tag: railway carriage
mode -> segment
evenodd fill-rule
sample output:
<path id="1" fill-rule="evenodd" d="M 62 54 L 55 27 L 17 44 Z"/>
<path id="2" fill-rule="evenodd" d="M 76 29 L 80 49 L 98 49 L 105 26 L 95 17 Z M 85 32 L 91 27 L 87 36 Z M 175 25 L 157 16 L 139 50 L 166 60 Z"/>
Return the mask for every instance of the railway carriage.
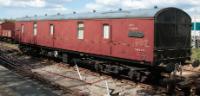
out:
<path id="1" fill-rule="evenodd" d="M 9 22 L 7 21 L 0 24 L 0 39 L 4 41 L 13 41 L 15 38 L 15 23 L 13 22 Z"/>
<path id="2" fill-rule="evenodd" d="M 190 59 L 191 51 L 190 41 L 191 33 L 191 19 L 189 15 L 181 9 L 173 8 L 166 8 L 162 9 L 143 9 L 127 11 L 106 12 L 100 13 L 96 12 L 92 13 L 70 14 L 66 15 L 44 16 L 38 17 L 29 17 L 18 19 L 16 22 L 16 37 L 20 42 L 20 47 L 22 51 L 26 52 L 39 53 L 45 55 L 57 57 L 61 58 L 64 62 L 68 62 L 69 58 L 75 57 L 78 58 L 94 58 L 99 61 L 103 60 L 103 61 L 107 60 L 112 61 L 123 62 L 124 65 L 118 63 L 114 63 L 107 65 L 105 63 L 91 62 L 89 64 L 99 70 L 107 71 L 111 71 L 117 74 L 121 72 L 128 71 L 124 73 L 126 73 L 130 76 L 134 67 L 132 66 L 147 66 L 152 68 L 163 67 L 174 67 L 171 69 L 174 69 L 175 64 L 185 64 L 185 61 Z"/>

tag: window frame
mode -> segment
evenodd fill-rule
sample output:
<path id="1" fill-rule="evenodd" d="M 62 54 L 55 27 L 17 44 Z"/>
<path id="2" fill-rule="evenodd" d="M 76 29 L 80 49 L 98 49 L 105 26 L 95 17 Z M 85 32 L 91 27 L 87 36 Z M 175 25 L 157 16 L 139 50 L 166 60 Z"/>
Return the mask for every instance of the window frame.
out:
<path id="1" fill-rule="evenodd" d="M 82 40 L 84 39 L 84 37 L 85 29 L 84 31 L 85 27 L 84 22 L 78 22 L 77 25 L 77 39 Z"/>
<path id="2" fill-rule="evenodd" d="M 54 24 L 50 24 L 49 27 L 49 33 L 52 37 L 54 35 L 55 31 L 55 25 Z"/>
<path id="3" fill-rule="evenodd" d="M 25 25 L 23 24 L 21 24 L 21 33 L 23 34 L 25 30 Z"/>
<path id="4" fill-rule="evenodd" d="M 103 39 L 110 39 L 111 37 L 111 26 L 108 24 L 103 24 L 102 35 L 103 33 Z M 107 26 L 107 31 L 106 29 Z"/>
<path id="5" fill-rule="evenodd" d="M 34 22 L 33 27 L 33 35 L 36 36 L 37 36 L 38 30 L 38 26 L 37 22 Z"/>

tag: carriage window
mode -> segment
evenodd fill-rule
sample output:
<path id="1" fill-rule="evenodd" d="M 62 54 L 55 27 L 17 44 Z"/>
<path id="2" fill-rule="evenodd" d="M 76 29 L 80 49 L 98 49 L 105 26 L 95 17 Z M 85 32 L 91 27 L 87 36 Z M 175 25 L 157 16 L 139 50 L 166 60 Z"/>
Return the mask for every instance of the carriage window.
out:
<path id="1" fill-rule="evenodd" d="M 78 25 L 78 39 L 84 39 L 84 24 L 81 22 L 79 22 Z"/>
<path id="2" fill-rule="evenodd" d="M 52 24 L 50 24 L 50 35 L 53 35 L 55 30 L 54 25 Z"/>
<path id="3" fill-rule="evenodd" d="M 105 39 L 109 39 L 110 37 L 110 26 L 108 24 L 104 24 L 106 25 L 103 25 L 103 38 Z"/>
<path id="4" fill-rule="evenodd" d="M 33 35 L 36 36 L 37 34 L 37 23 L 34 23 L 33 28 Z"/>
<path id="5" fill-rule="evenodd" d="M 21 32 L 24 33 L 24 25 L 22 23 L 21 28 Z"/>

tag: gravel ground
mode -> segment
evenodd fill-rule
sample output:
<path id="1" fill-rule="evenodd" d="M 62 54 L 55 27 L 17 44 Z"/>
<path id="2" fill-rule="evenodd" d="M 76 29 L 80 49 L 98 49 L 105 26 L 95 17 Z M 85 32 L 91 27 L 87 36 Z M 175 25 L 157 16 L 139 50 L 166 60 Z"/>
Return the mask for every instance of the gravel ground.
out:
<path id="1" fill-rule="evenodd" d="M 92 72 L 89 70 L 82 68 L 79 67 L 81 78 L 79 76 L 76 67 L 70 67 L 66 65 L 61 64 L 57 63 L 59 64 L 50 65 L 45 67 L 34 69 L 32 69 L 33 72 L 41 75 L 45 78 L 59 85 L 69 89 L 71 90 L 75 90 L 79 93 L 86 94 L 89 96 L 107 96 L 108 93 L 108 91 L 111 96 L 152 96 L 152 94 L 158 94 L 160 95 L 164 93 L 163 90 L 165 89 L 158 87 L 152 87 L 154 86 L 138 83 L 138 84 L 128 80 L 118 80 L 106 75 L 99 75 L 98 73 Z M 160 93 L 156 93 L 156 91 L 158 92 Z M 82 81 L 81 79 L 82 77 Z M 109 88 L 109 92 L 108 90 Z"/>
<path id="2" fill-rule="evenodd" d="M 23 77 L 9 70 L 4 67 L 0 66 L 0 96 L 57 96 L 61 95 L 57 93 L 50 89 L 51 88 L 46 87 L 39 83 L 30 79 L 26 78 Z"/>

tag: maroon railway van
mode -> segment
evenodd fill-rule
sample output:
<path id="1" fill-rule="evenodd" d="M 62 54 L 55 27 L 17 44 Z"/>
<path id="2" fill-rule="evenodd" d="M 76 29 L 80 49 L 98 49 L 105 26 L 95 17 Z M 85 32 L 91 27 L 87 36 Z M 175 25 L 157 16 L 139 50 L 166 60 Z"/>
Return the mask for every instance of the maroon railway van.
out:
<path id="1" fill-rule="evenodd" d="M 16 27 L 17 31 L 16 34 L 19 39 L 22 46 L 24 50 L 31 48 L 28 47 L 35 47 L 31 49 L 38 49 L 39 49 L 47 53 L 51 53 L 55 56 L 63 57 L 63 53 L 71 53 L 86 54 L 90 56 L 105 58 L 110 58 L 118 60 L 123 61 L 133 62 L 138 64 L 153 65 L 157 66 L 161 63 L 167 65 L 172 62 L 175 63 L 180 63 L 184 64 L 185 60 L 190 59 L 191 51 L 190 43 L 191 23 L 191 19 L 189 15 L 182 10 L 175 8 L 165 8 L 163 9 L 141 9 L 137 10 L 123 11 L 95 13 L 88 13 L 60 15 L 51 16 L 31 17 L 21 18 L 16 21 Z"/>

